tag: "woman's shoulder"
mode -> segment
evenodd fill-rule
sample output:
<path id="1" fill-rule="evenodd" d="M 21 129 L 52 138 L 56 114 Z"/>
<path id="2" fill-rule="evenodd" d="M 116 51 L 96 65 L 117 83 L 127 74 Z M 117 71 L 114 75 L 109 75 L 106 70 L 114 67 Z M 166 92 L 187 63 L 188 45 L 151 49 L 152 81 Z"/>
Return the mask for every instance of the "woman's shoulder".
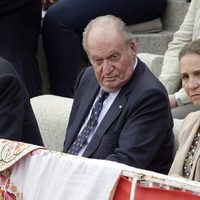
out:
<path id="1" fill-rule="evenodd" d="M 200 119 L 200 110 L 198 111 L 192 112 L 187 115 L 185 119 L 186 120 L 187 120 L 190 119 L 188 120 L 194 119 L 195 120 L 196 119 Z"/>
<path id="2" fill-rule="evenodd" d="M 196 124 L 199 120 L 200 122 L 200 110 L 198 111 L 189 113 L 185 118 L 183 121 L 181 128 L 182 130 L 185 129 L 186 129 L 191 126 L 195 126 L 193 125 Z"/>

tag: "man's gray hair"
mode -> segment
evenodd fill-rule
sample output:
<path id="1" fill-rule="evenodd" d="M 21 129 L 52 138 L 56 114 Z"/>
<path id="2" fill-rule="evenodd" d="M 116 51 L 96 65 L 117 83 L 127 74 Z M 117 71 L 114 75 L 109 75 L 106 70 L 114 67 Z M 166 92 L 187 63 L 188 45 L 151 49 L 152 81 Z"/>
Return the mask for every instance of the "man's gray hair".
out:
<path id="1" fill-rule="evenodd" d="M 134 40 L 134 38 L 132 34 L 128 29 L 127 25 L 118 17 L 111 15 L 104 15 L 106 16 L 101 16 L 94 19 L 89 22 L 89 23 L 84 30 L 83 34 L 83 38 L 82 43 L 84 49 L 87 53 L 87 43 L 88 37 L 92 29 L 99 26 L 104 27 L 106 30 L 106 27 L 112 27 L 118 31 L 120 34 L 121 32 L 123 39 L 124 37 L 125 44 L 128 44 Z"/>

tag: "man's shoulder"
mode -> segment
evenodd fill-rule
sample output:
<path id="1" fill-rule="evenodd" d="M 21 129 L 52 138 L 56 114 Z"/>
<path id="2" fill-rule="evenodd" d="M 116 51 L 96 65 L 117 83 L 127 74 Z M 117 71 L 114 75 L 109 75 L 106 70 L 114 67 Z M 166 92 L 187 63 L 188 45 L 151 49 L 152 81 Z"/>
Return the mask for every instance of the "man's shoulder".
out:
<path id="1" fill-rule="evenodd" d="M 158 79 L 150 70 L 147 65 L 140 60 L 139 63 L 138 67 L 141 68 L 142 68 L 142 72 L 139 82 L 139 84 L 143 86 L 143 89 L 156 89 L 161 90 L 166 93 L 167 93 L 167 92 L 164 86 Z"/>
<path id="2" fill-rule="evenodd" d="M 90 81 L 88 82 L 95 81 L 96 81 L 96 79 L 93 67 L 92 66 L 88 66 L 83 69 L 81 71 L 79 75 L 79 78 L 81 82 Z"/>
<path id="3" fill-rule="evenodd" d="M 84 94 L 87 92 L 84 92 L 90 90 L 99 85 L 94 72 L 93 67 L 89 66 L 89 67 L 84 68 L 80 73 L 77 79 L 76 84 L 76 95 Z"/>
<path id="4" fill-rule="evenodd" d="M 94 74 L 94 70 L 92 66 L 88 66 L 84 68 L 83 67 L 82 73 L 86 76 L 91 76 L 89 75 Z"/>

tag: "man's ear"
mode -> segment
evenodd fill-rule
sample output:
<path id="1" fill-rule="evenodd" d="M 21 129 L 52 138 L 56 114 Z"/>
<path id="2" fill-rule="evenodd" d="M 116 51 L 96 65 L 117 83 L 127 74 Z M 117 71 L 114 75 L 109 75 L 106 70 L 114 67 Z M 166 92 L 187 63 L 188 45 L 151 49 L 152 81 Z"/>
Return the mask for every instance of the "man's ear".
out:
<path id="1" fill-rule="evenodd" d="M 136 44 L 133 40 L 130 45 L 131 45 L 131 53 L 133 57 L 136 57 Z"/>

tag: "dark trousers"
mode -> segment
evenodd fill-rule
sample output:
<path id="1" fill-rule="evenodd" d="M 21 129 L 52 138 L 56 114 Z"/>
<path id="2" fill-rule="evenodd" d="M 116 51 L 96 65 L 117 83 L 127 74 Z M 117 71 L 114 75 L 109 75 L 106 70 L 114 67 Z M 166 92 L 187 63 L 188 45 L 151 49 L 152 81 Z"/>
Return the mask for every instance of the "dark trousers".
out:
<path id="1" fill-rule="evenodd" d="M 40 32 L 41 24 L 41 0 L 2 0 L 0 3 L 0 56 L 6 59 L 11 62 L 14 67 L 23 81 L 31 97 L 36 96 L 42 93 L 42 83 L 39 70 L 38 63 L 36 59 L 36 54 L 38 41 L 38 37 Z"/>
<path id="2" fill-rule="evenodd" d="M 49 9 L 44 19 L 43 26 L 43 38 L 45 51 L 50 74 L 51 92 L 54 94 L 68 97 L 72 97 L 74 85 L 80 65 L 81 54 L 82 50 L 81 43 L 82 32 L 91 19 L 101 15 L 110 14 L 118 16 L 129 25 L 153 19 L 158 17 L 162 14 L 166 4 L 166 0 L 123 0 L 125 1 L 119 0 L 61 0 Z"/>

